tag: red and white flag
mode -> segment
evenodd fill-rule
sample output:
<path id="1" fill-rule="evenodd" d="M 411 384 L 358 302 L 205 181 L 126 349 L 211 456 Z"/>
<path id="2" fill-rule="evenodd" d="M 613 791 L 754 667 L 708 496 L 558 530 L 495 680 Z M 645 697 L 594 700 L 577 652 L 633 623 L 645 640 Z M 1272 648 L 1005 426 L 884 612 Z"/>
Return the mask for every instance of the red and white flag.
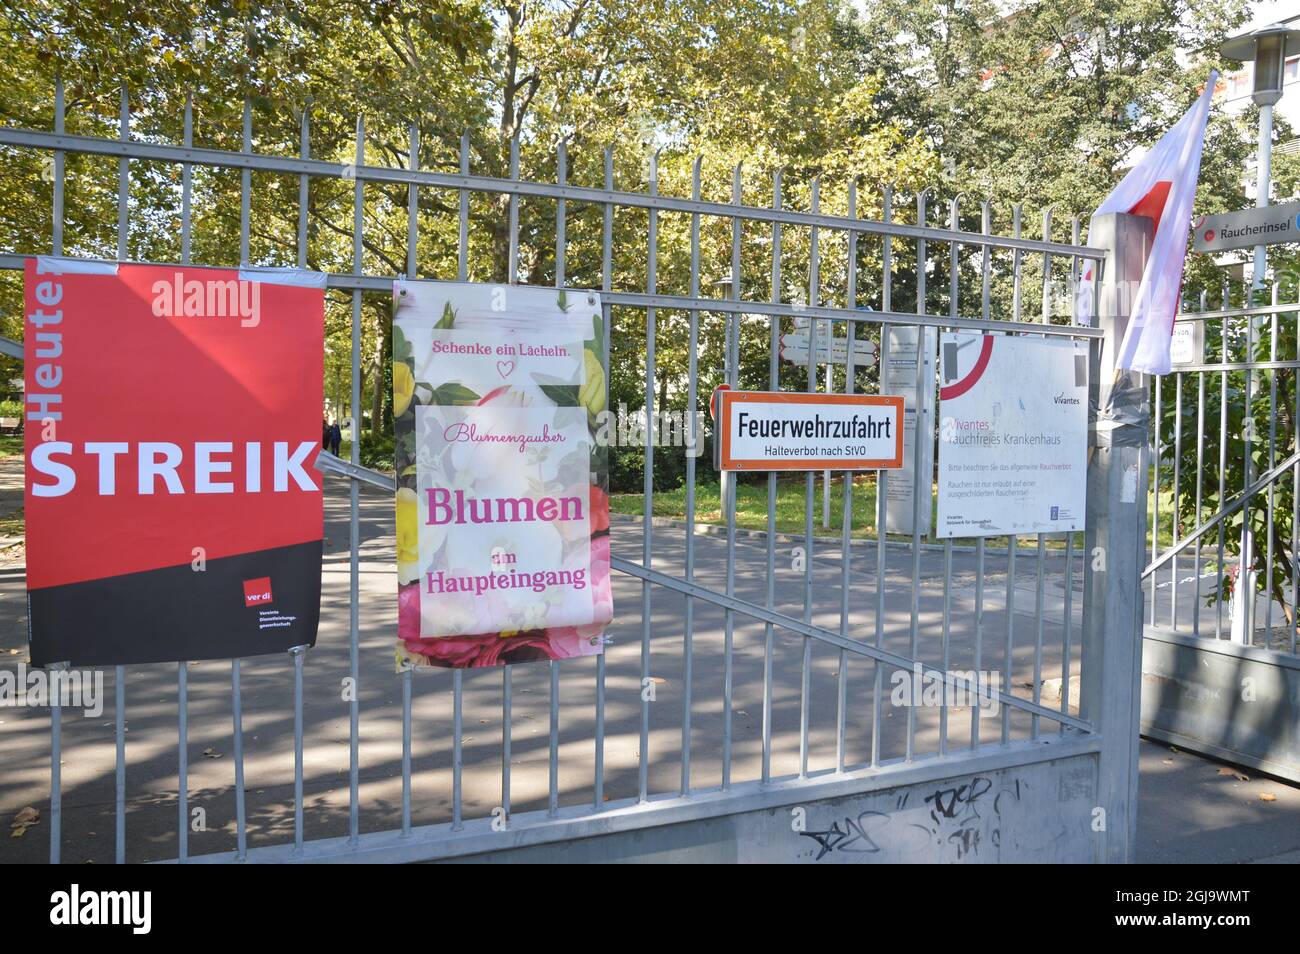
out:
<path id="1" fill-rule="evenodd" d="M 1106 213 L 1126 213 L 1150 217 L 1156 226 L 1152 246 L 1139 286 L 1132 298 L 1131 318 L 1117 357 L 1117 367 L 1153 374 L 1164 374 L 1170 371 L 1171 333 L 1178 306 L 1186 249 L 1207 121 L 1218 74 L 1213 70 L 1199 99 L 1126 176 L 1093 213 L 1093 218 Z M 1091 324 L 1090 316 L 1079 315 L 1081 323 Z"/>

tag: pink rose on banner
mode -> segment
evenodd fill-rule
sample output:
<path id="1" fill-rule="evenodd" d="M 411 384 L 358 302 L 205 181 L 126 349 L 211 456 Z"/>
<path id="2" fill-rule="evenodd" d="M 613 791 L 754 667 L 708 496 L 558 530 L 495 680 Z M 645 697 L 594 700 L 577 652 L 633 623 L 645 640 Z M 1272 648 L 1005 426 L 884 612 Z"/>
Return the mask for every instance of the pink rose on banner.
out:
<path id="1" fill-rule="evenodd" d="M 419 583 L 415 582 L 399 587 L 398 608 L 398 632 L 399 638 L 405 640 L 418 639 L 420 634 L 420 606 Z"/>

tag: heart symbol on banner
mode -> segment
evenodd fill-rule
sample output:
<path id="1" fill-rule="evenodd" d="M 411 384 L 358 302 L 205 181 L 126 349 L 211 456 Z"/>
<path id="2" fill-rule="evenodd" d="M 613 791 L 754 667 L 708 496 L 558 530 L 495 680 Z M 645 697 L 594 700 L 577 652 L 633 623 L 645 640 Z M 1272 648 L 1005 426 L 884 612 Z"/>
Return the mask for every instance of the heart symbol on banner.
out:
<path id="1" fill-rule="evenodd" d="M 512 360 L 508 361 L 498 361 L 496 366 L 499 373 L 502 378 L 508 377 L 515 369 L 515 362 Z"/>

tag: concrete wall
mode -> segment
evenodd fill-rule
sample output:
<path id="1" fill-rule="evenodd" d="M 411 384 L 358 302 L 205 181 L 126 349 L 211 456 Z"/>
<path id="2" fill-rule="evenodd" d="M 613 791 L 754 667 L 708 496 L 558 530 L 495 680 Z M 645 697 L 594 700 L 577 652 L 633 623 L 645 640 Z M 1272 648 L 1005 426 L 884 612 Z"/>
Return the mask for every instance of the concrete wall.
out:
<path id="1" fill-rule="evenodd" d="M 753 811 L 454 859 L 458 863 L 532 862 L 787 863 L 824 864 L 861 863 L 982 863 L 1005 862 L 1089 863 L 1097 860 L 1100 841 L 1092 829 L 1096 799 L 1097 756 L 1084 755 L 969 774 L 872 792 Z"/>
<path id="2" fill-rule="evenodd" d="M 1143 734 L 1197 752 L 1300 783 L 1300 657 L 1216 640 L 1197 638 L 1148 628 L 1144 639 L 1141 722 Z"/>

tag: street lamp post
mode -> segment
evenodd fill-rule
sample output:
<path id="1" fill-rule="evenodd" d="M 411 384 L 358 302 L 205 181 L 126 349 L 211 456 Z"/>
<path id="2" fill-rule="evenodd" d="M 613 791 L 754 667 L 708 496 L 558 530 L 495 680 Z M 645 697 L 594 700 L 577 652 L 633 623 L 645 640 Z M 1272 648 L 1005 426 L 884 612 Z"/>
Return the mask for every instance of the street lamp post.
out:
<path id="1" fill-rule="evenodd" d="M 1300 51 L 1300 31 L 1278 23 L 1259 28 L 1229 39 L 1220 49 L 1225 58 L 1255 63 L 1252 100 L 1260 109 L 1257 169 L 1257 208 L 1269 206 L 1271 170 L 1271 145 L 1273 125 L 1273 108 L 1283 94 L 1285 62 L 1288 54 Z M 1254 251 L 1252 288 L 1262 287 L 1266 266 L 1266 245 L 1257 245 Z"/>

